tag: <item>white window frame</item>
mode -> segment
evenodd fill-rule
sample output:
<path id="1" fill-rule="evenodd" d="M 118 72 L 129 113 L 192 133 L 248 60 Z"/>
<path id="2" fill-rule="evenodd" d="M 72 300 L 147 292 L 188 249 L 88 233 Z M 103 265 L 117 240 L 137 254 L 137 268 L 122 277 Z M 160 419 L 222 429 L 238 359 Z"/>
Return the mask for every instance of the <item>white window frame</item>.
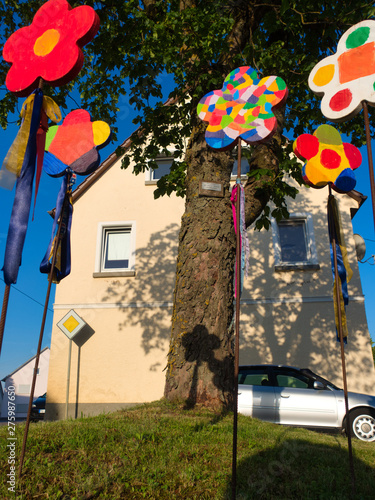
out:
<path id="1" fill-rule="evenodd" d="M 150 169 L 145 171 L 145 184 L 148 185 L 156 185 L 159 179 L 155 179 L 154 176 L 155 172 L 157 172 L 157 169 L 148 168 Z M 159 157 L 155 159 L 156 163 L 168 163 L 172 164 L 174 160 L 173 156 L 168 156 L 170 157 Z"/>
<path id="2" fill-rule="evenodd" d="M 102 277 L 123 276 L 135 276 L 135 252 L 136 230 L 136 222 L 134 221 L 119 221 L 99 222 L 97 232 L 96 254 L 95 263 L 95 270 L 93 274 L 94 278 Z M 109 230 L 120 230 L 122 229 L 130 229 L 130 246 L 129 265 L 127 269 L 105 269 L 103 265 L 104 257 L 104 252 L 106 233 Z"/>
<path id="3" fill-rule="evenodd" d="M 288 219 L 283 220 L 286 224 L 290 221 L 300 221 L 304 222 L 306 242 L 307 259 L 299 262 L 286 262 L 282 260 L 282 255 L 280 238 L 278 224 L 275 218 L 271 220 L 275 266 L 275 271 L 302 270 L 316 270 L 320 269 L 317 253 L 314 234 L 312 215 L 307 213 L 291 213 Z"/>

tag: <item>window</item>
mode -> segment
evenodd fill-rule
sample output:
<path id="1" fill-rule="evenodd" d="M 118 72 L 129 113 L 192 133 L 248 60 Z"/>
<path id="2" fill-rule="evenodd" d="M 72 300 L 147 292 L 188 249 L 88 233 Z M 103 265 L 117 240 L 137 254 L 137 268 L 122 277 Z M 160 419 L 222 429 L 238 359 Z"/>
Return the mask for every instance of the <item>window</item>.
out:
<path id="1" fill-rule="evenodd" d="M 318 263 L 313 228 L 312 216 L 309 214 L 290 214 L 289 219 L 278 221 L 272 220 L 273 241 L 275 258 L 275 270 L 280 271 L 286 270 L 311 269 L 319 269 L 320 267 Z"/>
<path id="2" fill-rule="evenodd" d="M 278 387 L 296 388 L 313 389 L 313 380 L 306 376 L 293 370 L 275 369 L 275 373 Z"/>
<path id="3" fill-rule="evenodd" d="M 135 272 L 135 221 L 128 221 L 126 222 L 115 222 L 99 223 L 98 227 L 97 244 L 96 259 L 94 277 L 109 276 L 134 276 Z"/>
<path id="4" fill-rule="evenodd" d="M 249 173 L 250 169 L 249 163 L 247 158 L 242 157 L 241 160 L 241 176 L 246 176 L 247 173 Z M 238 162 L 237 158 L 234 162 L 232 170 L 231 177 L 237 177 Z"/>
<path id="5" fill-rule="evenodd" d="M 156 159 L 156 163 L 158 164 L 158 168 L 156 169 L 151 169 L 147 171 L 146 172 L 146 184 L 156 184 L 157 181 L 163 176 L 169 173 L 173 162 L 173 158 L 172 157 L 170 158 L 162 158 Z"/>
<path id="6" fill-rule="evenodd" d="M 239 374 L 239 379 L 238 383 L 240 384 L 257 386 L 272 385 L 270 381 L 269 382 L 268 372 L 267 368 L 247 368 L 241 369 L 241 372 Z"/>

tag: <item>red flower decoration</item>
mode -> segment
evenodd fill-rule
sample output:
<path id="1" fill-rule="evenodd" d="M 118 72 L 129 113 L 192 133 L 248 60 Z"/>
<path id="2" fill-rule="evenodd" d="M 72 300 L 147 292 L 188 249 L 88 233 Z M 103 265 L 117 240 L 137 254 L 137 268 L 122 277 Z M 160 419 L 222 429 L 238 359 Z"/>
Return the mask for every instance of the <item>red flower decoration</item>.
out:
<path id="1" fill-rule="evenodd" d="M 57 86 L 67 83 L 77 76 L 82 67 L 84 58 L 81 48 L 93 39 L 99 29 L 100 21 L 94 9 L 88 6 L 81 6 L 73 9 L 66 0 L 50 0 L 37 11 L 30 26 L 21 28 L 11 35 L 4 45 L 3 54 L 4 59 L 12 65 L 6 77 L 6 87 L 12 92 L 21 97 L 29 95 L 38 85 L 38 81 L 40 77 L 52 86 Z"/>

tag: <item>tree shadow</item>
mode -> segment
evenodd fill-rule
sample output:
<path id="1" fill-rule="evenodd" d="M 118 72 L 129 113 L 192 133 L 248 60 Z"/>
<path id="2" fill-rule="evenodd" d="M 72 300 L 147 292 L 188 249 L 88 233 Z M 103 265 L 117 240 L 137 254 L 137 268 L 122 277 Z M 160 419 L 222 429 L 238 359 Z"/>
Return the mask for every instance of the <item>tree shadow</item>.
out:
<path id="1" fill-rule="evenodd" d="M 199 378 L 198 380 L 199 368 L 205 363 L 208 369 L 213 375 L 212 382 L 224 393 L 224 388 L 222 385 L 222 373 L 231 373 L 233 364 L 233 359 L 230 353 L 221 360 L 216 358 L 214 351 L 220 348 L 221 344 L 219 339 L 215 334 L 210 334 L 205 326 L 201 325 L 196 325 L 192 332 L 184 335 L 182 339 L 182 344 L 185 351 L 185 361 L 193 366 L 193 371 L 190 381 L 190 388 L 188 397 L 186 401 L 184 409 L 191 409 L 195 407 L 198 401 L 197 397 Z M 225 408 L 233 408 L 233 400 L 230 399 L 226 401 Z"/>
<path id="2" fill-rule="evenodd" d="M 332 445 L 296 438 L 290 436 L 291 428 L 286 428 L 285 432 L 280 436 L 277 443 L 272 443 L 268 449 L 255 453 L 250 453 L 244 458 L 240 459 L 237 465 L 237 500 L 290 499 L 313 500 L 320 499 L 332 500 L 337 499 L 368 499 L 373 498 L 375 486 L 375 468 L 354 455 L 355 486 L 353 491 L 349 463 L 349 455 L 343 440 L 338 437 L 334 438 Z M 228 500 L 232 498 L 232 484 L 230 479 L 222 500 Z M 250 449 L 254 443 L 250 442 Z"/>
<path id="3" fill-rule="evenodd" d="M 288 207 L 290 213 L 311 214 L 319 266 L 319 270 L 311 269 L 276 271 L 274 263 L 274 247 L 272 230 L 259 232 L 248 229 L 250 249 L 250 277 L 245 278 L 243 294 L 241 298 L 240 349 L 240 364 L 258 364 L 269 363 L 289 365 L 311 369 L 339 386 L 343 386 L 341 365 L 340 346 L 336 339 L 333 299 L 333 282 L 330 258 L 330 250 L 326 209 L 328 194 L 327 190 L 321 190 L 319 197 L 317 191 L 300 186 L 300 191 L 304 190 L 303 196 L 297 196 L 296 201 L 291 200 Z M 347 195 L 335 195 L 338 199 L 350 264 L 354 272 L 353 278 L 348 285 L 349 297 L 349 304 L 346 310 L 349 334 L 348 343 L 345 347 L 349 390 L 370 393 L 374 391 L 375 376 L 370 350 L 370 338 L 368 330 L 354 242 L 352 235 L 350 214 L 346 204 Z M 363 370 L 358 370 L 358 366 L 362 367 L 368 376 L 362 377 Z"/>
<path id="4" fill-rule="evenodd" d="M 136 248 L 136 277 L 125 280 L 113 280 L 106 290 L 101 300 L 109 303 L 114 302 L 119 308 L 123 315 L 123 319 L 118 326 L 119 331 L 125 331 L 129 327 L 138 327 L 141 331 L 141 347 L 146 355 L 153 351 L 167 352 L 170 333 L 173 294 L 175 282 L 177 248 L 179 228 L 179 224 L 171 224 L 163 230 L 152 234 L 145 246 Z M 161 369 L 161 362 L 149 366 L 150 371 Z"/>

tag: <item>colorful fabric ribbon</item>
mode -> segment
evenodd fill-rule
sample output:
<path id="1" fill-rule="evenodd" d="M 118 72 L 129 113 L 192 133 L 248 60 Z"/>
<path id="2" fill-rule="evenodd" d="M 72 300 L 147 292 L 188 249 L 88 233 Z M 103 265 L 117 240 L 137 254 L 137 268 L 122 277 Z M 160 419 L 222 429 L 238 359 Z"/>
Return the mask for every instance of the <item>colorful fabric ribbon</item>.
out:
<path id="1" fill-rule="evenodd" d="M 36 89 L 32 95 L 26 100 L 22 108 L 23 125 L 13 145 L 9 151 L 3 165 L 14 179 L 18 176 L 14 201 L 9 226 L 5 252 L 3 271 L 6 285 L 14 284 L 17 280 L 28 223 L 31 205 L 33 181 L 36 167 L 37 147 L 37 135 L 40 125 L 42 112 L 55 121 L 59 116 L 60 110 L 52 99 L 44 97 L 41 89 Z"/>
<path id="2" fill-rule="evenodd" d="M 75 177 L 71 179 L 71 172 L 67 172 L 64 177 L 57 197 L 56 206 L 51 238 L 45 255 L 40 265 L 40 272 L 49 274 L 52 266 L 52 258 L 55 246 L 58 245 L 52 280 L 54 283 L 58 283 L 70 273 L 71 269 L 71 252 L 70 237 L 73 208 L 71 196 L 72 187 Z M 61 217 L 61 228 L 58 242 L 56 230 Z"/>
<path id="3" fill-rule="evenodd" d="M 327 209 L 328 217 L 328 223 L 330 243 L 331 267 L 334 281 L 333 292 L 334 305 L 337 340 L 340 341 L 338 333 L 340 329 L 338 311 L 341 307 L 341 324 L 344 341 L 346 344 L 348 333 L 345 308 L 348 304 L 349 300 L 347 284 L 352 278 L 353 272 L 350 267 L 343 234 L 340 221 L 340 217 L 336 199 L 332 194 L 328 199 Z M 338 303 L 336 291 L 335 264 L 332 240 L 335 240 L 338 274 L 340 295 L 339 296 L 340 304 Z"/>
<path id="4" fill-rule="evenodd" d="M 35 92 L 35 97 L 30 105 L 31 109 L 30 129 L 19 178 L 17 179 L 16 190 L 9 226 L 5 252 L 3 272 L 6 285 L 10 285 L 16 283 L 26 234 L 31 204 L 33 180 L 35 171 L 36 149 L 36 136 L 39 125 L 43 99 L 42 90 L 38 89 Z M 29 110 L 25 113 L 29 116 Z"/>
<path id="5" fill-rule="evenodd" d="M 245 199 L 244 188 L 238 178 L 235 185 L 232 190 L 231 199 L 235 232 L 237 235 L 237 220 L 236 205 L 238 193 L 240 197 L 240 219 L 238 224 L 240 233 L 240 249 L 241 261 L 240 294 L 242 294 L 244 280 L 244 276 L 248 277 L 249 261 L 249 243 L 246 229 L 245 216 Z M 237 264 L 235 264 L 235 298 L 237 298 Z"/>
<path id="6" fill-rule="evenodd" d="M 21 110 L 20 115 L 22 119 L 22 123 L 18 133 L 3 162 L 0 174 L 0 187 L 7 189 L 12 190 L 17 179 L 20 175 L 24 160 L 31 131 L 31 121 L 35 96 L 36 91 L 28 97 L 23 104 Z M 38 165 L 38 171 L 42 169 L 46 129 L 47 131 L 47 117 L 51 119 L 53 122 L 57 123 L 62 120 L 61 112 L 57 104 L 49 96 L 43 96 L 43 100 L 41 116 L 42 127 L 37 132 L 38 147 L 37 151 L 39 159 L 40 167 Z"/>

